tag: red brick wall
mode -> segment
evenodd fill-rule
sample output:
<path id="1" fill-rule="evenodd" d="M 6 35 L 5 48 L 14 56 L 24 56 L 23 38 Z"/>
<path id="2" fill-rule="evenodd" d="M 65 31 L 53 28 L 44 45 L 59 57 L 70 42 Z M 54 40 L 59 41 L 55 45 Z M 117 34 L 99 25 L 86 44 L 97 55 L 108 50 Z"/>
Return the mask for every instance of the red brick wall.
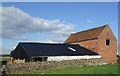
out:
<path id="1" fill-rule="evenodd" d="M 84 41 L 80 42 L 72 43 L 73 44 L 78 44 L 83 47 L 87 48 L 95 52 L 97 52 L 98 51 L 97 42 L 99 40 L 95 39 L 93 40 Z"/>
<path id="2" fill-rule="evenodd" d="M 106 26 L 102 33 L 100 35 L 98 39 L 98 52 L 100 55 L 108 60 L 108 62 L 112 63 L 117 62 L 117 41 L 112 32 L 109 28 L 109 26 Z M 110 45 L 108 46 L 106 46 L 106 39 L 110 39 Z"/>

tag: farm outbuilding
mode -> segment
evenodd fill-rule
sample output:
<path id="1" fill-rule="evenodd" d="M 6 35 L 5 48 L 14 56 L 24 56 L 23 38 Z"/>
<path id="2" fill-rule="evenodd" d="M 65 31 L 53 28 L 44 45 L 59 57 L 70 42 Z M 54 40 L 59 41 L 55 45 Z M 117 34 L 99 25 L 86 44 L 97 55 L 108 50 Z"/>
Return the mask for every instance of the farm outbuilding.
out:
<path id="1" fill-rule="evenodd" d="M 106 25 L 99 27 L 83 31 L 72 34 L 64 41 L 64 44 L 60 44 L 42 43 L 19 43 L 15 50 L 11 52 L 11 56 L 15 59 L 25 59 L 26 63 L 28 61 L 58 61 L 65 60 L 82 59 L 98 58 L 102 58 L 106 60 L 110 63 L 116 63 L 117 61 L 117 40 L 114 35 L 112 31 L 109 26 L 110 25 Z"/>
<path id="2" fill-rule="evenodd" d="M 17 47 L 16 47 L 14 51 L 11 52 L 11 56 L 15 59 L 25 59 L 26 62 L 33 61 L 57 61 L 66 60 L 81 59 L 97 58 L 101 58 L 102 57 L 98 54 L 90 50 L 80 46 L 77 44 L 58 44 L 42 43 L 19 43 Z"/>
<path id="3" fill-rule="evenodd" d="M 110 25 L 106 25 L 99 27 L 83 31 L 71 34 L 64 42 L 64 43 L 75 44 L 79 44 L 79 45 L 88 49 L 99 54 L 100 54 L 101 57 L 105 58 L 108 62 L 113 63 L 117 62 L 117 40 L 114 35 L 112 31 L 109 26 Z"/>

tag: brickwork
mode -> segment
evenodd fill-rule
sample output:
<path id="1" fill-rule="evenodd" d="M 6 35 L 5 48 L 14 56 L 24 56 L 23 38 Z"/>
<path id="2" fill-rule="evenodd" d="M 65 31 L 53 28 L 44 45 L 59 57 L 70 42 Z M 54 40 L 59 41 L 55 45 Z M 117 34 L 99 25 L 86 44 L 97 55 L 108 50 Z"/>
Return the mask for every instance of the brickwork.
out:
<path id="1" fill-rule="evenodd" d="M 80 42 L 72 43 L 73 44 L 78 44 L 83 47 L 87 48 L 95 52 L 97 52 L 98 48 L 97 43 L 98 45 L 97 41 L 99 40 L 95 39 L 93 40 L 89 40 Z"/>
<path id="2" fill-rule="evenodd" d="M 98 52 L 100 55 L 108 60 L 108 62 L 112 63 L 117 62 L 117 41 L 112 32 L 109 28 L 109 26 L 106 26 L 102 33 L 101 34 L 98 39 L 98 43 L 99 47 L 98 48 Z M 106 39 L 109 39 L 110 40 L 110 44 L 108 47 L 106 44 Z"/>

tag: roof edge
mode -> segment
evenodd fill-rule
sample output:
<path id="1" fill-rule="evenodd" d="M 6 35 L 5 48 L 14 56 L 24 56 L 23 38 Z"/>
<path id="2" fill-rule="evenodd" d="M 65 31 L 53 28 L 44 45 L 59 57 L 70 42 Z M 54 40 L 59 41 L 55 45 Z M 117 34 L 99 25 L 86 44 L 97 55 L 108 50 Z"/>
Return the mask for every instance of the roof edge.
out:
<path id="1" fill-rule="evenodd" d="M 105 25 L 93 28 L 86 30 L 81 31 L 79 32 L 73 33 L 70 35 L 72 35 L 83 32 L 95 29 L 102 27 L 110 26 L 107 24 Z"/>
<path id="2" fill-rule="evenodd" d="M 103 26 L 106 26 L 104 28 L 98 36 L 98 39 L 99 37 L 108 25 L 109 28 L 109 25 L 107 24 Z"/>

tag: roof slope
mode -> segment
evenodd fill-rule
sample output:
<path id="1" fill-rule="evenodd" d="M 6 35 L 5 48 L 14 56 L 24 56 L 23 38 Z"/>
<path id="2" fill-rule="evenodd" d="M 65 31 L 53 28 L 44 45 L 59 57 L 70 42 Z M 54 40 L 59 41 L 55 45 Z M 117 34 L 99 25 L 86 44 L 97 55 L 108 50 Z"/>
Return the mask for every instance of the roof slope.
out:
<path id="1" fill-rule="evenodd" d="M 104 26 L 91 29 L 79 32 L 72 34 L 63 42 L 65 43 L 69 43 L 81 41 L 92 39 L 98 38 L 98 37 L 106 26 L 107 26 L 109 25 L 104 25 Z"/>
<path id="2" fill-rule="evenodd" d="M 97 53 L 93 52 L 92 51 L 80 46 L 76 44 L 55 44 L 41 43 L 19 43 L 18 47 L 19 46 L 22 46 L 20 47 L 24 48 L 24 50 L 30 57 L 43 56 L 69 56 L 84 55 L 99 55 Z M 18 53 L 14 52 L 19 49 L 17 47 L 12 54 L 14 56 L 16 56 L 14 55 Z"/>

